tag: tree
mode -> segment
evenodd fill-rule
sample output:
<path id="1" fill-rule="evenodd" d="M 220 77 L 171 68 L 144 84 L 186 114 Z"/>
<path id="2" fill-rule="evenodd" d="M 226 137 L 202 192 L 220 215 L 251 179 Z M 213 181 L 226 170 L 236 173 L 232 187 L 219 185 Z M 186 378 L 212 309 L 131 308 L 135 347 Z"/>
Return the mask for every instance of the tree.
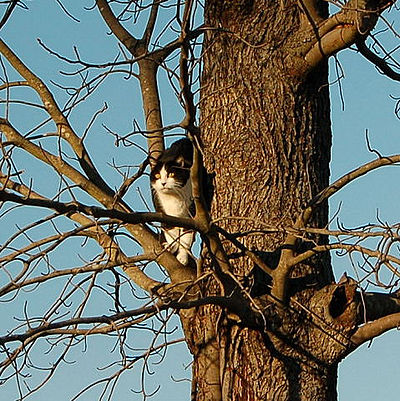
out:
<path id="1" fill-rule="evenodd" d="M 1 366 L 3 379 L 22 383 L 31 366 L 36 346 L 46 339 L 50 350 L 63 348 L 39 383 L 20 385 L 20 398 L 41 388 L 77 345 L 92 336 L 112 334 L 121 357 L 116 371 L 100 383 L 105 390 L 99 397 L 111 396 L 120 376 L 141 359 L 146 360 L 169 343 L 155 344 L 158 337 L 165 335 L 170 312 L 178 312 L 186 341 L 193 356 L 192 400 L 335 400 L 338 362 L 362 344 L 400 324 L 398 293 L 399 259 L 394 248 L 398 238 L 398 225 L 368 224 L 355 230 L 329 227 L 328 199 L 354 180 L 379 167 L 399 163 L 400 155 L 380 155 L 329 185 L 331 133 L 327 59 L 351 45 L 391 78 L 398 79 L 390 51 L 381 58 L 364 43 L 371 38 L 379 43 L 371 33 L 381 15 L 392 3 L 377 1 L 349 1 L 328 14 L 328 3 L 321 1 L 282 2 L 209 0 L 202 6 L 200 2 L 151 1 L 147 2 L 97 0 L 90 11 L 99 13 L 119 47 L 118 56 L 101 63 L 87 61 L 77 46 L 72 56 L 63 55 L 55 46 L 39 41 L 44 52 L 66 63 L 71 82 L 44 83 L 4 41 L 0 42 L 5 100 L 4 114 L 0 121 L 3 154 L 0 197 L 6 225 L 21 209 L 31 213 L 26 226 L 17 228 L 2 245 L 2 298 L 11 303 L 24 301 L 26 294 L 47 294 L 46 304 L 38 317 L 32 317 L 27 306 L 21 320 L 0 338 L 4 359 Z M 139 81 L 142 96 L 144 128 L 136 120 L 133 132 L 122 134 L 108 125 L 103 126 L 120 146 L 147 145 L 147 157 L 135 162 L 135 173 L 119 158 L 112 166 L 123 178 L 112 182 L 97 168 L 88 145 L 95 125 L 105 107 L 86 117 L 87 127 L 74 128 L 75 112 L 117 74 Z M 194 219 L 180 219 L 152 212 L 139 212 L 127 194 L 164 149 L 164 138 L 176 133 L 188 135 L 196 148 L 191 172 L 196 210 Z M 157 223 L 166 223 L 198 231 L 202 244 L 196 267 L 182 265 L 159 242 Z M 346 276 L 336 283 L 329 253 L 335 250 L 361 254 L 360 277 L 356 280 Z M 159 78 L 167 77 L 183 110 L 181 121 L 163 123 Z M 144 354 L 130 358 L 129 332 L 143 324 L 155 334 L 153 342 Z M 213 181 L 214 195 L 210 213 L 205 205 L 200 177 L 203 163 Z M 0 26 L 8 27 L 21 1 L 7 1 Z M 15 105 L 29 106 L 30 123 L 20 122 Z M 127 308 L 133 295 L 142 296 L 141 290 L 147 295 L 140 307 Z M 363 281 L 373 279 L 381 291 L 366 291 Z M 58 250 L 72 254 L 68 266 L 58 260 Z M 49 283 L 58 279 L 61 283 L 56 294 L 49 294 Z M 61 1 L 57 3 L 67 18 L 75 18 Z M 55 187 L 43 185 L 43 175 L 57 183 Z M 71 266 L 79 255 L 83 243 L 82 264 Z M 37 160 L 42 164 L 38 172 L 29 169 Z M 38 208 L 48 211 L 31 218 Z M 159 326 L 151 326 L 154 318 L 161 319 Z M 93 309 L 98 302 L 106 309 Z"/>

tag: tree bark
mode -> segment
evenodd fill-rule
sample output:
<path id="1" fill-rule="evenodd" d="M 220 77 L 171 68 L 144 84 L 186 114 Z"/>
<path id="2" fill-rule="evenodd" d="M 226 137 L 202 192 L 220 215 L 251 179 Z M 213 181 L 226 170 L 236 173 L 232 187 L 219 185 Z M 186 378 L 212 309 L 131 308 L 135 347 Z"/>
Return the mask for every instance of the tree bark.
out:
<path id="1" fill-rule="evenodd" d="M 285 238 L 284 228 L 293 226 L 305 203 L 328 185 L 331 138 L 329 93 L 327 82 L 327 61 L 323 62 L 308 74 L 300 73 L 306 69 L 301 60 L 296 58 L 297 33 L 301 23 L 300 10 L 295 4 L 283 9 L 280 2 L 254 1 L 207 1 L 205 11 L 205 25 L 208 29 L 204 44 L 204 70 L 202 79 L 201 128 L 205 165 L 215 175 L 212 217 L 222 228 L 231 233 L 241 233 L 273 226 L 282 228 L 279 233 L 250 235 L 239 238 L 247 248 L 257 252 L 273 270 L 280 259 Z M 314 308 L 322 290 L 326 301 L 324 308 L 329 308 L 334 288 L 330 293 L 322 289 L 334 281 L 329 256 L 323 255 L 291 271 L 290 302 L 283 308 L 269 301 L 267 289 L 248 299 L 264 311 L 270 309 L 265 322 L 258 327 L 248 327 L 241 317 L 233 316 L 215 307 L 201 307 L 189 325 L 183 322 L 190 348 L 194 355 L 194 381 L 193 400 L 252 400 L 336 400 L 337 363 L 347 345 L 337 345 L 336 333 L 323 336 L 301 307 Z M 230 256 L 234 275 L 240 281 L 255 281 L 265 287 L 271 283 L 265 275 L 254 276 L 255 264 L 227 243 L 225 248 Z M 328 210 L 325 202 L 314 215 L 311 222 L 314 226 L 323 227 L 328 223 Z M 326 15 L 326 7 L 322 6 L 319 13 Z M 323 244 L 326 238 L 312 238 Z M 295 243 L 300 250 L 308 245 Z M 351 327 L 353 322 L 346 321 L 344 326 Z"/>

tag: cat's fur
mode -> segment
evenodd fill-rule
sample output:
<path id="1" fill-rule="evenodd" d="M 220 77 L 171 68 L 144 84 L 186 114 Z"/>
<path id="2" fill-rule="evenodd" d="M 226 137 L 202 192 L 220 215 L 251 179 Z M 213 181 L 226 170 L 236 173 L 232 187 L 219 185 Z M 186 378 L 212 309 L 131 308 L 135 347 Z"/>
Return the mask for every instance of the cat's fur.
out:
<path id="1" fill-rule="evenodd" d="M 160 156 L 151 172 L 150 178 L 152 190 L 153 200 L 157 212 L 161 212 L 168 215 L 179 217 L 194 217 L 195 209 L 192 194 L 192 189 L 190 175 L 190 168 L 193 162 L 193 146 L 191 142 L 188 138 L 184 138 L 175 142 Z M 187 265 L 189 261 L 191 247 L 194 241 L 195 234 L 193 231 L 178 227 L 174 227 L 162 225 L 163 234 L 167 249 L 172 252 L 183 265 Z"/>

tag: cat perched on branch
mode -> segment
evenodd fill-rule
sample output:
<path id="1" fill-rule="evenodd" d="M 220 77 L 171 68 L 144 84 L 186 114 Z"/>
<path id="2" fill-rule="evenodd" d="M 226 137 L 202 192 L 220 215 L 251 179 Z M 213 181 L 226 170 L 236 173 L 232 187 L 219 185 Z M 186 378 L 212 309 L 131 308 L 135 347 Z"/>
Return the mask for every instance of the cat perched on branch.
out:
<path id="1" fill-rule="evenodd" d="M 153 201 L 156 211 L 169 215 L 179 217 L 194 217 L 195 212 L 190 175 L 190 169 L 193 163 L 193 146 L 191 142 L 188 138 L 183 138 L 173 143 L 170 148 L 164 151 L 158 159 L 156 164 L 151 172 L 150 179 L 151 184 Z M 179 227 L 173 227 L 162 224 L 163 240 L 167 249 L 174 254 L 180 263 L 187 266 L 191 253 L 191 248 L 194 241 L 195 233 L 191 230 L 186 229 Z"/>

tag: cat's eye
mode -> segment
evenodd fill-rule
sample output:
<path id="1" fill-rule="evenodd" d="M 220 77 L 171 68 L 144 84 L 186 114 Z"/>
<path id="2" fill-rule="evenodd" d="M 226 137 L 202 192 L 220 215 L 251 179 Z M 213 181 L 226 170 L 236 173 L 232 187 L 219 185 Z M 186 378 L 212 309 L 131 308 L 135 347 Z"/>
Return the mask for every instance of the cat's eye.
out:
<path id="1" fill-rule="evenodd" d="M 176 175 L 174 174 L 176 173 L 173 172 L 169 173 L 170 178 L 171 177 L 174 177 Z"/>
<path id="2" fill-rule="evenodd" d="M 162 176 L 158 173 L 156 175 L 155 173 L 155 178 L 158 179 Z"/>

